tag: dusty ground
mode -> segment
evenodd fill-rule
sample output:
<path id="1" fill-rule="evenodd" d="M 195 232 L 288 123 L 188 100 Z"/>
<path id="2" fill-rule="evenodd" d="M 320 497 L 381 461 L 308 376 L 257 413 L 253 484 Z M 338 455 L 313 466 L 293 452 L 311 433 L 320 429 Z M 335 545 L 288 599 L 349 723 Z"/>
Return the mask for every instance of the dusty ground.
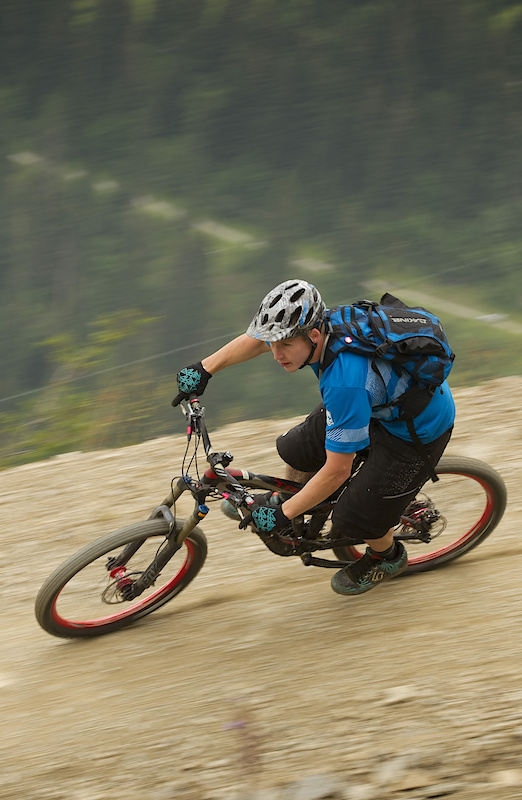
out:
<path id="1" fill-rule="evenodd" d="M 486 460 L 500 471 L 508 486 L 509 504 L 502 524 L 488 541 L 451 567 L 391 582 L 361 598 L 345 599 L 329 590 L 331 573 L 272 555 L 250 534 L 242 534 L 216 510 L 202 525 L 209 538 L 209 557 L 200 575 L 181 597 L 141 623 L 116 634 L 82 642 L 57 640 L 40 630 L 33 617 L 34 595 L 55 565 L 94 537 L 145 517 L 164 498 L 171 476 L 177 473 L 185 441 L 179 438 L 164 439 L 117 451 L 67 454 L 47 462 L 23 466 L 2 473 L 0 561 L 2 610 L 0 686 L 4 723 L 0 751 L 0 800 L 113 800 L 169 800 L 223 800 L 258 790 L 260 798 L 311 800 L 326 796 L 351 800 L 448 796 L 457 800 L 522 798 L 522 637 L 520 512 L 522 508 L 522 412 L 519 406 L 522 377 L 455 392 L 460 417 L 449 451 Z M 213 434 L 214 447 L 235 452 L 235 465 L 277 473 L 281 469 L 272 442 L 287 423 L 257 422 L 224 429 Z"/>

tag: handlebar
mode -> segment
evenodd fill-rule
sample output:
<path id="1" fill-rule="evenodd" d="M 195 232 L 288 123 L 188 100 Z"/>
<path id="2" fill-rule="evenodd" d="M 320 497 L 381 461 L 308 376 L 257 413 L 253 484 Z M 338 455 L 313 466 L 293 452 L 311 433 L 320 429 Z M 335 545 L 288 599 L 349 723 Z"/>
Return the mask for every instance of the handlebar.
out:
<path id="1" fill-rule="evenodd" d="M 237 493 L 241 502 L 250 505 L 253 501 L 251 495 L 236 480 L 227 468 L 233 459 L 233 455 L 228 451 L 219 453 L 213 451 L 204 416 L 204 409 L 201 405 L 199 396 L 191 393 L 188 398 L 189 408 L 182 407 L 182 411 L 187 418 L 188 425 L 187 432 L 188 440 L 194 432 L 201 437 L 207 461 L 217 476 L 226 481 L 232 492 Z M 180 399 L 187 399 L 185 394 Z"/>

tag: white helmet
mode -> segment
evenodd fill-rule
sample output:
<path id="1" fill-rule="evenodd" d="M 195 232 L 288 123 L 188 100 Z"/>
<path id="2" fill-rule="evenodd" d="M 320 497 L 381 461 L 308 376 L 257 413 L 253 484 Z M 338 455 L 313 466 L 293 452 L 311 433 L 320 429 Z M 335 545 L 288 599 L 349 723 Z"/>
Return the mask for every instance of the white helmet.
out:
<path id="1" fill-rule="evenodd" d="M 250 337 L 270 342 L 275 342 L 305 334 L 320 324 L 326 309 L 325 305 L 318 291 L 313 285 L 301 280 L 287 280 L 277 286 L 266 295 L 246 332 Z"/>

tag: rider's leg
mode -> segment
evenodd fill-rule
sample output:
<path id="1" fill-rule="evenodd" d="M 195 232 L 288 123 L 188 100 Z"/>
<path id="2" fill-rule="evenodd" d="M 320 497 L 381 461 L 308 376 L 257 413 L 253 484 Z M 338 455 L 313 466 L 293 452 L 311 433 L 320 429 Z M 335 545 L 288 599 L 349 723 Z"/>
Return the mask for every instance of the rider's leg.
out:
<path id="1" fill-rule="evenodd" d="M 332 579 L 332 588 L 338 593 L 351 595 L 366 592 L 383 580 L 401 574 L 407 567 L 407 555 L 402 543 L 393 539 L 394 528 L 404 510 L 430 476 L 425 460 L 416 450 L 412 444 L 391 435 L 383 426 L 376 423 L 370 427 L 371 444 L 367 458 L 339 499 L 334 512 L 334 524 L 337 529 L 369 544 L 366 552 L 361 558 L 336 573 Z M 434 463 L 437 463 L 450 437 L 449 431 L 427 446 Z"/>
<path id="2" fill-rule="evenodd" d="M 278 437 L 276 444 L 278 452 L 285 465 L 285 479 L 303 484 L 307 483 L 310 479 L 325 463 L 326 455 L 324 446 L 326 417 L 322 403 L 310 413 L 303 422 L 292 428 L 284 434 Z"/>
<path id="3" fill-rule="evenodd" d="M 365 541 L 369 546 L 374 553 L 379 553 L 379 554 L 388 550 L 394 545 L 394 529 L 392 526 L 385 535 L 377 539 L 373 538 L 365 538 L 364 542 Z"/>
<path id="4" fill-rule="evenodd" d="M 276 444 L 279 455 L 287 466 L 287 475 L 288 479 L 304 483 L 323 466 L 326 460 L 325 440 L 326 415 L 322 403 L 310 413 L 303 422 L 292 428 L 284 434 L 278 437 Z"/>

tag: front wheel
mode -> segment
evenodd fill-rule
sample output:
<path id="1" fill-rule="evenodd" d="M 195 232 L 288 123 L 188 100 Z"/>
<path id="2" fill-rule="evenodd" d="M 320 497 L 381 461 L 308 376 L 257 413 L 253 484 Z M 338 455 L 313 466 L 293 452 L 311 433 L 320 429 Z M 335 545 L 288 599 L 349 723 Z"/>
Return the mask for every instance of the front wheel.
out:
<path id="1" fill-rule="evenodd" d="M 47 632 L 58 637 L 71 638 L 91 637 L 115 631 L 158 609 L 182 591 L 193 579 L 203 566 L 207 553 L 207 542 L 202 530 L 194 528 L 182 546 L 168 562 L 152 586 L 135 599 L 125 600 L 125 584 L 142 575 L 166 541 L 169 525 L 164 519 L 153 519 L 118 530 L 88 545 L 58 567 L 42 586 L 35 601 L 35 612 L 38 623 Z M 140 546 L 126 563 L 126 578 L 115 574 L 111 567 L 111 559 L 117 558 L 125 548 L 139 542 Z M 180 519 L 176 524 L 179 531 L 184 523 Z"/>
<path id="2" fill-rule="evenodd" d="M 424 515 L 428 520 L 432 514 L 432 521 L 429 533 L 430 541 L 424 542 L 415 537 L 412 528 L 407 524 L 399 525 L 396 535 L 403 540 L 408 553 L 408 566 L 403 574 L 427 571 L 438 567 L 467 553 L 490 535 L 502 518 L 506 506 L 507 494 L 503 479 L 492 467 L 476 459 L 454 456 L 442 456 L 436 468 L 439 481 L 426 485 L 416 498 L 415 505 L 410 503 L 411 517 Z M 343 546 L 333 549 L 339 560 L 350 561 L 360 558 L 366 548 L 362 546 Z"/>

